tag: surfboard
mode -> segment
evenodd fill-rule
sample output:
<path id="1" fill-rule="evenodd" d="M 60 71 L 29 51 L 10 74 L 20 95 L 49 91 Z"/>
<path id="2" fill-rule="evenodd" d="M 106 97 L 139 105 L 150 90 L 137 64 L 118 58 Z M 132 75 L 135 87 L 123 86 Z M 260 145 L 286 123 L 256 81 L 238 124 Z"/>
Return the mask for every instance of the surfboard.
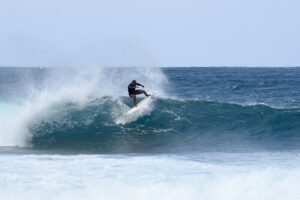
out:
<path id="1" fill-rule="evenodd" d="M 150 96 L 149 96 L 145 98 L 137 104 L 137 106 L 130 109 L 127 113 L 127 114 L 131 114 L 146 106 L 153 100 L 154 96 L 152 95 Z"/>

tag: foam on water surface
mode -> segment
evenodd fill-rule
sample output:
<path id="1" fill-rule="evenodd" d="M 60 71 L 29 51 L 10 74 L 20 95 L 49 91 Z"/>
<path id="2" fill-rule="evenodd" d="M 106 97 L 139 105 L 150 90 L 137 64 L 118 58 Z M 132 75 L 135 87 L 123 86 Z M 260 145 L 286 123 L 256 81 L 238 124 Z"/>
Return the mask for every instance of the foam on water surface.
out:
<path id="1" fill-rule="evenodd" d="M 0 166 L 0 186 L 1 198 L 8 199 L 106 199 L 203 199 L 217 200 L 222 199 L 244 199 L 273 200 L 279 199 L 296 200 L 300 194 L 298 187 L 300 178 L 300 156 L 282 153 L 242 154 L 217 154 L 210 153 L 195 157 L 169 156 L 165 155 L 157 156 L 113 156 L 109 155 L 105 156 L 80 155 L 76 156 L 40 155 L 0 155 L 0 162 L 6 164 Z M 293 162 L 289 162 L 289 157 L 293 157 Z"/>

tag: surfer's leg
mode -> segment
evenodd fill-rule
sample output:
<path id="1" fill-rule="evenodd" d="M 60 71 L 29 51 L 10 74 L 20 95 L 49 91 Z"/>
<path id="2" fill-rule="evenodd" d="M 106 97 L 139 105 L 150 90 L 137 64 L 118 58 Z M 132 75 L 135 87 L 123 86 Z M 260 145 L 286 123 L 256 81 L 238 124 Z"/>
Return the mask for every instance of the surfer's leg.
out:
<path id="1" fill-rule="evenodd" d="M 144 90 L 142 90 L 142 93 L 146 96 L 148 97 L 149 96 L 151 95 L 147 94 L 148 93 Z"/>
<path id="2" fill-rule="evenodd" d="M 133 98 L 134 100 L 134 105 L 136 108 L 137 104 L 136 100 L 136 96 L 135 94 Z"/>
<path id="3" fill-rule="evenodd" d="M 131 95 L 131 97 L 133 101 L 133 107 L 136 107 L 136 95 Z"/>
<path id="4" fill-rule="evenodd" d="M 145 90 L 139 89 L 140 90 L 136 90 L 136 94 L 143 94 L 148 97 L 149 96 L 151 95 L 147 94 Z"/>
<path id="5" fill-rule="evenodd" d="M 151 96 L 145 92 L 147 91 L 144 91 L 143 94 L 148 97 L 149 96 Z"/>

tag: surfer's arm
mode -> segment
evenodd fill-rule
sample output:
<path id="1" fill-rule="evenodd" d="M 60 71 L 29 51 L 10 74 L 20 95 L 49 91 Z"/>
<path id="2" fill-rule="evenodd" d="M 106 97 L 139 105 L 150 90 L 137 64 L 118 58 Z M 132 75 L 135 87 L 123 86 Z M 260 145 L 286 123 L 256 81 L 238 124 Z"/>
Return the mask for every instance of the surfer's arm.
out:
<path id="1" fill-rule="evenodd" d="M 138 85 L 144 88 L 144 85 L 140 84 L 141 83 L 136 83 L 136 85 Z"/>

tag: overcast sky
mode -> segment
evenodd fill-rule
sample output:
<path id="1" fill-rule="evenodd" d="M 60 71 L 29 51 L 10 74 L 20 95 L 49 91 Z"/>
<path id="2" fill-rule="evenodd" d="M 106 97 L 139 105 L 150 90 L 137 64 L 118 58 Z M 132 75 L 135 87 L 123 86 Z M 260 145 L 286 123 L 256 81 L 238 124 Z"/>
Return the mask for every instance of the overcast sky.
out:
<path id="1" fill-rule="evenodd" d="M 300 0 L 294 0 L 105 0 L 0 0 L 0 66 L 86 66 L 90 65 L 103 66 L 296 66 L 300 66 Z"/>

